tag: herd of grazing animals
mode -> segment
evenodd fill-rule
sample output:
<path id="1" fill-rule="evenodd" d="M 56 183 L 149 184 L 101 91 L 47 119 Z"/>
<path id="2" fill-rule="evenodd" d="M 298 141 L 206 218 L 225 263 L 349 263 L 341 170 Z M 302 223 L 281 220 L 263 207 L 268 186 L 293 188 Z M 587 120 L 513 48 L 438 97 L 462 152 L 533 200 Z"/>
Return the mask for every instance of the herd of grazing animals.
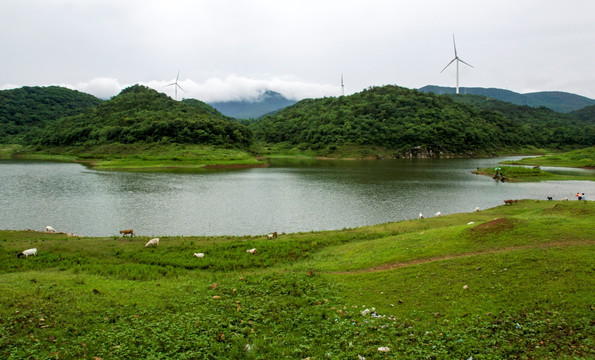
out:
<path id="1" fill-rule="evenodd" d="M 18 253 L 16 257 L 27 257 L 32 255 L 35 256 L 37 255 L 37 248 L 31 248 Z M 144 247 L 155 247 L 159 245 L 159 238 L 153 238 L 146 243 Z M 123 237 L 127 236 L 135 236 L 133 229 L 127 229 L 125 230 L 120 230 L 119 232 Z M 45 232 L 50 233 L 56 233 L 56 230 L 50 226 L 45 226 Z M 267 239 L 272 239 L 278 237 L 278 232 L 274 232 L 267 235 Z M 193 256 L 199 258 L 204 258 L 206 254 L 202 253 L 194 253 Z M 251 254 L 256 254 L 256 248 L 245 250 Z"/>
<path id="2" fill-rule="evenodd" d="M 31 248 L 23 251 L 17 254 L 17 257 L 27 257 L 32 255 L 37 256 L 37 248 Z M 153 238 L 146 243 L 144 247 L 156 247 L 159 243 L 159 238 Z M 127 229 L 125 230 L 120 230 L 119 232 L 123 237 L 128 235 L 132 237 L 135 236 L 133 229 Z M 518 199 L 508 199 L 503 201 L 505 205 L 509 205 L 514 203 L 518 203 Z M 272 239 L 278 237 L 278 232 L 274 232 L 266 235 L 267 239 Z M 45 226 L 45 231 L 49 233 L 55 233 L 56 231 L 53 227 L 49 226 Z M 193 256 L 199 258 L 204 258 L 206 254 L 202 253 L 194 253 Z M 246 252 L 252 254 L 256 254 L 256 248 L 246 250 Z M 419 219 L 424 219 L 423 213 L 419 213 Z M 439 211 L 433 216 L 441 216 L 441 212 Z M 476 212 L 480 211 L 480 207 L 476 207 L 474 211 Z M 547 197 L 547 199 L 551 201 L 553 197 Z M 569 200 L 566 196 L 563 200 Z"/>

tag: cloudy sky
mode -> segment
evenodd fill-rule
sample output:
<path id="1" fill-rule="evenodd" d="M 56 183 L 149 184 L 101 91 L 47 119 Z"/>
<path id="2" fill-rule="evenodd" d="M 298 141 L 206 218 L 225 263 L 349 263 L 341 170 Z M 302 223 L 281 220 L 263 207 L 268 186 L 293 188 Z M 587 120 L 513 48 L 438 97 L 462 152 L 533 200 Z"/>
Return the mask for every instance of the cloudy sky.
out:
<path id="1" fill-rule="evenodd" d="M 452 37 L 454 33 L 459 57 L 474 67 L 460 66 L 461 87 L 497 87 L 523 93 L 537 91 L 564 91 L 595 98 L 595 0 L 421 0 L 415 1 L 393 0 L 86 0 L 0 0 L 0 90 L 28 86 L 62 85 L 105 98 L 112 97 L 125 87 L 139 82 L 174 97 L 173 83 L 179 71 L 179 98 L 196 98 L 207 102 L 253 98 L 266 89 L 277 91 L 292 99 L 341 95 L 341 72 L 344 78 L 345 95 L 373 86 L 393 84 L 409 88 L 419 88 L 426 85 L 455 86 L 455 64 L 439 73 L 454 56 Z"/>

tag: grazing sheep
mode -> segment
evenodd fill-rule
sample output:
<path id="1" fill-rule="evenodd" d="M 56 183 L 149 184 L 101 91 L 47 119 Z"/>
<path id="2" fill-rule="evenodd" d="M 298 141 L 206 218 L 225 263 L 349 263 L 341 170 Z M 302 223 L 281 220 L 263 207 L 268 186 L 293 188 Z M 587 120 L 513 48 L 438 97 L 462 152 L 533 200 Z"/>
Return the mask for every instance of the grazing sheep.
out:
<path id="1" fill-rule="evenodd" d="M 565 201 L 568 201 L 568 197 L 565 197 L 561 200 Z"/>
<path id="2" fill-rule="evenodd" d="M 146 243 L 145 247 L 153 246 L 157 246 L 159 243 L 159 238 L 154 238 L 150 240 Z"/>
<path id="3" fill-rule="evenodd" d="M 203 253 L 194 253 L 193 256 L 199 258 L 204 258 L 205 256 L 205 254 Z"/>
<path id="4" fill-rule="evenodd" d="M 37 248 L 31 248 L 33 249 L 29 249 L 22 251 L 23 252 L 17 254 L 17 257 L 27 257 L 31 255 L 36 256 L 37 254 Z"/>
<path id="5" fill-rule="evenodd" d="M 255 254 L 256 252 L 256 248 L 254 248 L 252 249 L 246 250 L 247 252 L 251 254 Z"/>
<path id="6" fill-rule="evenodd" d="M 477 206 L 474 211 L 477 212 L 481 211 L 480 210 L 479 206 L 478 208 Z"/>
<path id="7" fill-rule="evenodd" d="M 422 213 L 419 213 L 419 219 L 424 219 L 424 215 L 423 217 Z"/>
<path id="8" fill-rule="evenodd" d="M 277 232 L 273 232 L 273 233 L 267 235 L 267 239 L 272 239 L 277 237 L 277 235 L 278 237 Z"/>
<path id="9" fill-rule="evenodd" d="M 436 213 L 435 216 L 441 216 L 441 212 L 440 211 Z"/>
<path id="10" fill-rule="evenodd" d="M 53 227 L 49 226 L 46 226 L 45 230 L 46 232 L 55 233 L 56 231 Z"/>
<path id="11" fill-rule="evenodd" d="M 552 201 L 553 199 L 553 197 L 548 196 L 547 199 L 548 201 Z"/>
<path id="12" fill-rule="evenodd" d="M 133 231 L 133 229 L 128 229 L 126 230 L 120 230 L 120 234 L 122 234 L 124 236 L 128 235 L 132 236 L 136 236 L 135 235 Z"/>

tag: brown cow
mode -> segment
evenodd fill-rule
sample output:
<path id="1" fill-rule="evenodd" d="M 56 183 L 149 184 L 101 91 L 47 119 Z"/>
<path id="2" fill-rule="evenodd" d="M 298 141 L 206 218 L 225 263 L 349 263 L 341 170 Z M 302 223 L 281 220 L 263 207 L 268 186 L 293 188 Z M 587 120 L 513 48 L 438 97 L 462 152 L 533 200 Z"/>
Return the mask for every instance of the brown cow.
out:
<path id="1" fill-rule="evenodd" d="M 128 235 L 132 236 L 136 236 L 135 235 L 133 231 L 133 229 L 128 229 L 126 230 L 120 230 L 120 234 L 122 234 L 124 236 Z"/>
<path id="2" fill-rule="evenodd" d="M 518 199 L 512 200 L 508 199 L 510 200 L 504 200 L 505 205 L 516 203 L 518 203 Z"/>

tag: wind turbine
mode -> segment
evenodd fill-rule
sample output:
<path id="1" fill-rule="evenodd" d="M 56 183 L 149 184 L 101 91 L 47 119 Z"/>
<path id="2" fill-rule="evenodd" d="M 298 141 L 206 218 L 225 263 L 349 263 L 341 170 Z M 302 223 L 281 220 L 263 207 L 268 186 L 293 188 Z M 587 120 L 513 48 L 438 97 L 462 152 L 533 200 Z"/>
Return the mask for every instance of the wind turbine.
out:
<path id="1" fill-rule="evenodd" d="M 175 89 L 175 100 L 177 100 L 177 89 L 179 88 L 183 91 L 185 92 L 178 83 L 179 75 L 180 71 L 179 69 L 175 82 L 171 83 L 165 86 L 170 86 L 174 85 Z"/>
<path id="2" fill-rule="evenodd" d="M 454 34 L 453 35 L 453 43 L 455 56 L 444 68 L 440 73 L 442 73 L 449 66 L 454 62 L 456 61 L 456 94 L 459 94 L 459 62 L 460 62 L 473 68 L 473 66 L 464 61 L 458 57 L 457 52 Z"/>

